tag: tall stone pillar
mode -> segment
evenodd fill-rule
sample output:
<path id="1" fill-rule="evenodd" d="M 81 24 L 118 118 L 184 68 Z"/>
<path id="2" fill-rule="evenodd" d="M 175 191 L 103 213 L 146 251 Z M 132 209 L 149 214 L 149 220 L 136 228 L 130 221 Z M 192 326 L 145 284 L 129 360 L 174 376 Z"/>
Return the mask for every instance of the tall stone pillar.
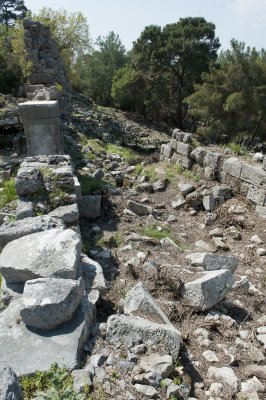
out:
<path id="1" fill-rule="evenodd" d="M 20 115 L 21 115 L 26 136 L 28 152 L 28 156 L 45 155 L 52 155 L 63 154 L 63 137 L 61 128 L 60 111 L 58 101 L 27 101 L 27 102 L 19 104 Z"/>

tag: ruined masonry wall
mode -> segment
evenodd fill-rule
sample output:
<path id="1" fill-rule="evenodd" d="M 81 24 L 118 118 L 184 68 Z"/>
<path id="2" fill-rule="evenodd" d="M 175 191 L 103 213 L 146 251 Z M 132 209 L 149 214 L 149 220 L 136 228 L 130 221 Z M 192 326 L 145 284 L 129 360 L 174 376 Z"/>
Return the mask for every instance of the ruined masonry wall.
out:
<path id="1" fill-rule="evenodd" d="M 237 193 L 241 194 L 254 205 L 257 213 L 264 219 L 266 219 L 266 156 L 264 156 L 264 162 L 257 166 L 251 165 L 239 158 L 230 156 L 226 157 L 224 154 L 202 147 L 198 147 L 193 150 L 192 145 L 192 135 L 189 133 L 185 133 L 175 128 L 170 143 L 161 145 L 161 152 L 160 159 L 171 164 L 180 164 L 184 169 L 199 168 L 204 173 L 204 177 L 208 180 L 215 180 L 228 185 Z"/>
<path id="2" fill-rule="evenodd" d="M 32 63 L 32 69 L 28 83 L 25 87 L 26 94 L 29 100 L 59 100 L 60 107 L 62 114 L 68 113 L 71 109 L 71 86 L 67 76 L 63 61 L 60 57 L 58 46 L 52 38 L 49 27 L 47 27 L 36 21 L 26 19 L 23 21 L 24 27 L 24 39 L 27 55 L 27 60 Z"/>

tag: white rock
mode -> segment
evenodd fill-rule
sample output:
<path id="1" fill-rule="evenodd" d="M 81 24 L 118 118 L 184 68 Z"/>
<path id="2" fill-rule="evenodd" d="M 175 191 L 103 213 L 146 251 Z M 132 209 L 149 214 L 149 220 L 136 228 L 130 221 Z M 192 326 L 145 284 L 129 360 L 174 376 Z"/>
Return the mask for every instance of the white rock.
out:
<path id="1" fill-rule="evenodd" d="M 218 362 L 219 360 L 218 356 L 217 355 L 214 351 L 210 350 L 207 350 L 203 352 L 203 357 L 209 362 Z"/>
<path id="2" fill-rule="evenodd" d="M 250 241 L 253 243 L 258 244 L 258 245 L 263 243 L 263 242 L 258 235 L 254 234 L 256 235 L 251 236 Z"/>
<path id="3" fill-rule="evenodd" d="M 173 358 L 169 355 L 168 354 L 162 355 L 158 353 L 153 353 L 153 354 L 146 356 L 142 357 L 140 361 L 140 367 L 147 372 L 154 372 L 158 373 L 163 377 L 161 378 L 166 378 L 173 372 L 174 368 L 173 362 Z"/>
<path id="4" fill-rule="evenodd" d="M 214 379 L 225 384 L 230 387 L 233 393 L 236 393 L 238 388 L 238 382 L 237 377 L 234 372 L 232 368 L 226 367 L 219 368 L 213 367 L 209 367 L 207 374 L 209 378 Z"/>
<path id="5" fill-rule="evenodd" d="M 258 248 L 256 251 L 257 255 L 262 256 L 266 256 L 266 249 L 264 248 Z"/>
<path id="6" fill-rule="evenodd" d="M 137 384 L 135 384 L 135 389 L 140 393 L 147 397 L 152 398 L 156 397 L 157 396 L 157 392 L 155 388 L 151 386 L 147 385 Z"/>

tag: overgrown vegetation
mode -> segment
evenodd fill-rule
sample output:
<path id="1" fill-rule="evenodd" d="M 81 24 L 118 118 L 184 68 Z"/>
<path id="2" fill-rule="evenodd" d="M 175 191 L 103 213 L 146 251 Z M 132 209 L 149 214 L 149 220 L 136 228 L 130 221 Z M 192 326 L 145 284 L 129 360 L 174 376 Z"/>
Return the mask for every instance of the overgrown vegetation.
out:
<path id="1" fill-rule="evenodd" d="M 84 386 L 84 393 L 80 394 L 76 393 L 73 387 L 73 379 L 70 373 L 64 368 L 59 368 L 57 364 L 53 364 L 48 371 L 43 372 L 37 371 L 33 375 L 29 376 L 24 376 L 20 379 L 24 397 L 25 400 L 30 400 L 36 396 L 40 396 L 46 400 L 92 400 L 92 398 L 89 394 L 89 388 Z"/>
<path id="2" fill-rule="evenodd" d="M 10 179 L 2 184 L 2 191 L 0 191 L 0 208 L 2 208 L 6 205 L 17 199 L 17 197 L 15 187 L 15 179 Z"/>

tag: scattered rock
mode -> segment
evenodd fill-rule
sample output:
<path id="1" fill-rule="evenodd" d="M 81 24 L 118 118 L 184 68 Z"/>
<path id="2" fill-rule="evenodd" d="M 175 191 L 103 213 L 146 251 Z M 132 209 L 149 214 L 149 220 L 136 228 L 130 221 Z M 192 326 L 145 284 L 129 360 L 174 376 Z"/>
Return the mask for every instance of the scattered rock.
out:
<path id="1" fill-rule="evenodd" d="M 195 186 L 191 185 L 193 184 L 185 183 L 182 183 L 178 184 L 178 187 L 182 195 L 185 197 L 190 193 L 194 191 L 195 190 Z"/>
<path id="2" fill-rule="evenodd" d="M 152 386 L 147 385 L 135 384 L 135 388 L 137 391 L 138 392 L 145 396 L 149 398 L 153 398 L 157 396 L 157 392 L 155 388 Z"/>
<path id="3" fill-rule="evenodd" d="M 17 377 L 13 370 L 2 360 L 0 362 L 0 400 L 22 400 L 23 398 L 22 391 Z"/>
<path id="4" fill-rule="evenodd" d="M 234 278 L 232 274 L 229 270 L 218 270 L 220 271 L 205 272 L 203 276 L 193 281 L 185 283 L 182 289 L 182 299 L 184 304 L 193 307 L 193 311 L 204 311 L 209 309 L 222 300 L 232 287 L 234 282 Z"/>
<path id="5" fill-rule="evenodd" d="M 152 213 L 152 207 L 150 207 L 150 206 L 135 202 L 131 200 L 128 200 L 127 207 L 129 210 L 140 216 L 143 216 L 148 215 Z"/>
<path id="6" fill-rule="evenodd" d="M 140 366 L 144 371 L 149 372 L 154 372 L 159 374 L 164 378 L 168 378 L 169 376 L 173 371 L 174 370 L 173 359 L 170 355 L 164 354 L 166 355 L 161 355 L 157 353 L 153 353 L 153 354 L 146 356 L 142 357 L 140 361 Z"/>

